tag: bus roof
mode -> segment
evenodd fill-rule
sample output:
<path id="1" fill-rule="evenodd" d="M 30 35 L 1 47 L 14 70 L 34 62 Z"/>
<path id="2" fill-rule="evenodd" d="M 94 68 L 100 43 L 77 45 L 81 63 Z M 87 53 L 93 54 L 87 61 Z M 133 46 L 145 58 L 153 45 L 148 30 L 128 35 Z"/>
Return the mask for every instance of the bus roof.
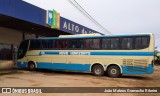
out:
<path id="1" fill-rule="evenodd" d="M 30 40 L 32 40 L 37 39 L 35 40 L 40 39 L 63 39 L 76 38 L 89 38 L 87 37 L 92 38 L 98 38 L 96 37 L 100 38 L 103 37 L 101 38 L 106 37 L 118 37 L 131 36 L 150 36 L 154 34 L 151 33 L 142 33 L 138 34 L 127 34 L 129 35 L 125 34 L 121 34 L 111 35 L 70 35 L 72 36 L 69 35 L 57 37 L 53 37 L 39 38 L 34 38 Z"/>
<path id="2" fill-rule="evenodd" d="M 84 36 L 102 36 L 102 34 L 96 33 L 94 34 L 82 34 L 70 35 L 61 35 L 58 37 L 71 37 Z"/>

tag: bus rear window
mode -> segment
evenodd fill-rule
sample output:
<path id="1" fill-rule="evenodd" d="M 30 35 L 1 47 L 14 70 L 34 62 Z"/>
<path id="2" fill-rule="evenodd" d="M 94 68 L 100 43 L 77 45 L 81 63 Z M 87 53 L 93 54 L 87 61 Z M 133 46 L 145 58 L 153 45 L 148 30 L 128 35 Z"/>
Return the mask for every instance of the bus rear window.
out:
<path id="1" fill-rule="evenodd" d="M 149 45 L 149 37 L 136 37 L 135 40 L 135 47 L 136 49 L 140 49 L 147 48 Z"/>

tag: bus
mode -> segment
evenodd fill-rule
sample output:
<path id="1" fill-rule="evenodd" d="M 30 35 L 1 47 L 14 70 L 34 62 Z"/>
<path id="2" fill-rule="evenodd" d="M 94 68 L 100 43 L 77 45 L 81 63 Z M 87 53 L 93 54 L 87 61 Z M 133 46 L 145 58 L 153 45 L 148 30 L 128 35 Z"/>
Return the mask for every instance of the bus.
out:
<path id="1" fill-rule="evenodd" d="M 78 35 L 54 37 L 44 38 L 38 38 L 26 40 L 22 41 L 19 47 L 18 52 L 18 56 L 17 65 L 19 68 L 23 68 L 31 70 L 40 69 L 47 69 L 65 71 L 81 72 L 90 73 L 97 76 L 107 75 L 111 77 L 118 77 L 124 74 L 138 75 L 141 74 L 149 74 L 153 73 L 154 69 L 152 62 L 154 58 L 154 35 L 152 34 L 134 34 L 130 35 L 119 35 L 97 36 L 90 36 Z"/>

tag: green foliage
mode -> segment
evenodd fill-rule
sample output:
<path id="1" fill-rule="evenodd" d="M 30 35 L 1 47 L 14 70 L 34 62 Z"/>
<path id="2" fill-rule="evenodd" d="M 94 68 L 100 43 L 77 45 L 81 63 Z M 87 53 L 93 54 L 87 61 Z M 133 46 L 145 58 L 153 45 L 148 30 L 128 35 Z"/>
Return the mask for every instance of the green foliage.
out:
<path id="1" fill-rule="evenodd" d="M 157 47 L 155 47 L 154 55 L 156 58 L 156 60 L 160 59 L 160 56 L 158 56 L 159 50 L 158 52 Z"/>

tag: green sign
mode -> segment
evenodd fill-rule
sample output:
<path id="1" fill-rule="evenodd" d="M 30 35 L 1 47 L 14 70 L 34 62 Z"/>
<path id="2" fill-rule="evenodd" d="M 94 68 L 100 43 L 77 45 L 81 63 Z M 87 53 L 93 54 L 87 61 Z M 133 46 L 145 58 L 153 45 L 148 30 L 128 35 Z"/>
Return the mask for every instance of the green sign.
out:
<path id="1" fill-rule="evenodd" d="M 57 18 L 57 12 L 54 10 L 53 9 L 52 16 L 53 16 L 52 19 L 52 28 L 57 28 L 57 21 L 56 16 Z"/>
<path id="2" fill-rule="evenodd" d="M 60 29 L 60 13 L 59 13 L 54 10 L 47 10 L 46 14 L 47 12 L 46 17 L 46 24 L 47 24 L 52 28 Z"/>

